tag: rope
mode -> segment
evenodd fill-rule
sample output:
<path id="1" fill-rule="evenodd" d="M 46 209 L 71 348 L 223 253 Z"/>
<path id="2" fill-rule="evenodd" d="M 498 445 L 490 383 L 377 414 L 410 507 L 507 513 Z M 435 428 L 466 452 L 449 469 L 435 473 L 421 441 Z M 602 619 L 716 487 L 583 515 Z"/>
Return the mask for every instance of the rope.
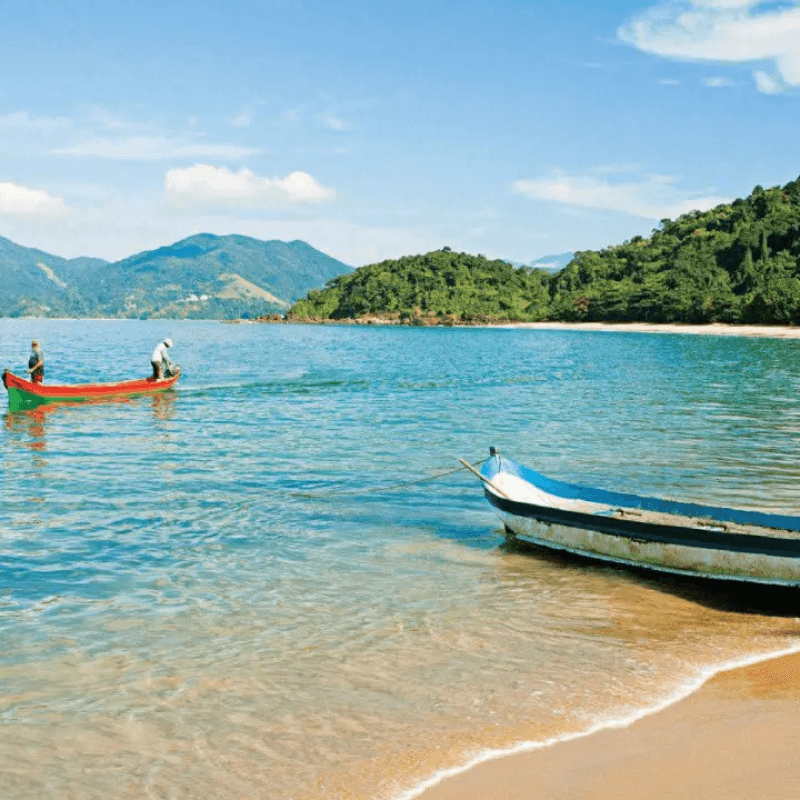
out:
<path id="1" fill-rule="evenodd" d="M 392 491 L 406 487 L 423 483 L 451 475 L 467 468 L 463 466 L 459 466 L 454 469 L 409 481 L 400 482 L 378 487 L 327 492 L 290 492 L 288 496 L 311 498 L 342 496 L 362 494 L 368 494 Z M 472 463 L 472 466 L 478 466 L 484 462 L 486 458 L 482 458 Z"/>

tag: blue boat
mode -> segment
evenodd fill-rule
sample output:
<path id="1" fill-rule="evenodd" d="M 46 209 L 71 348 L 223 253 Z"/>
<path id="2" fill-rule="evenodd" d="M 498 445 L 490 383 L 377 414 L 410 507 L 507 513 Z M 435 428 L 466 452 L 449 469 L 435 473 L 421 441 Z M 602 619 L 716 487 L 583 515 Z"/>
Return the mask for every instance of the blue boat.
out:
<path id="1" fill-rule="evenodd" d="M 490 455 L 478 471 L 462 460 L 482 481 L 486 498 L 498 511 L 508 538 L 537 546 L 621 565 L 701 578 L 740 581 L 779 586 L 800 586 L 800 517 L 674 501 L 579 486 L 554 480 L 501 455 L 495 448 L 490 448 Z"/>

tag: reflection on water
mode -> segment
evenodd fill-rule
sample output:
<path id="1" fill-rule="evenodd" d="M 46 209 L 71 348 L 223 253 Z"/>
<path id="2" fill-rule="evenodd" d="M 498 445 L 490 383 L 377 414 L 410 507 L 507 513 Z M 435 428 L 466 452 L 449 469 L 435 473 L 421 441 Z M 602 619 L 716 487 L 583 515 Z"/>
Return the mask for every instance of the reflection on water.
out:
<path id="1" fill-rule="evenodd" d="M 524 555 L 539 567 L 545 564 L 560 567 L 566 570 L 580 570 L 582 574 L 598 573 L 605 576 L 617 574 L 628 583 L 634 583 L 689 600 L 696 604 L 735 614 L 763 614 L 771 616 L 797 618 L 800 614 L 800 593 L 794 587 L 774 586 L 748 583 L 731 580 L 721 581 L 660 573 L 642 567 L 628 566 L 624 567 L 601 563 L 594 559 L 575 554 L 547 549 L 521 540 L 509 539 L 499 546 L 504 553 Z"/>
<path id="2" fill-rule="evenodd" d="M 28 408 L 10 410 L 3 414 L 6 430 L 15 435 L 11 441 L 34 450 L 46 450 L 45 432 L 49 414 L 67 413 L 76 408 L 89 408 L 94 405 L 127 404 L 142 401 L 138 398 L 113 397 L 94 401 L 47 403 L 36 404 Z M 152 395 L 149 399 L 154 420 L 166 421 L 174 418 L 177 394 L 173 390 Z"/>
<path id="3" fill-rule="evenodd" d="M 153 395 L 151 399 L 151 407 L 153 415 L 156 419 L 162 421 L 169 420 L 174 418 L 177 393 L 173 391 L 168 391 Z"/>
<path id="4" fill-rule="evenodd" d="M 15 435 L 10 437 L 10 441 L 33 450 L 46 450 L 45 430 L 47 413 L 46 407 L 41 406 L 29 410 L 17 411 L 9 411 L 4 414 L 6 430 Z"/>
<path id="5" fill-rule="evenodd" d="M 22 508 L 32 509 L 31 504 L 43 504 L 45 500 L 48 467 L 46 431 L 47 413 L 42 407 L 26 411 L 7 412 L 4 417 L 7 442 L 13 447 L 30 452 L 30 460 L 26 462 L 14 462 L 13 471 L 18 481 L 16 491 L 16 501 Z M 7 454 L 2 461 L 11 469 L 12 460 Z M 12 505 L 8 502 L 5 507 L 10 515 L 12 511 Z"/>

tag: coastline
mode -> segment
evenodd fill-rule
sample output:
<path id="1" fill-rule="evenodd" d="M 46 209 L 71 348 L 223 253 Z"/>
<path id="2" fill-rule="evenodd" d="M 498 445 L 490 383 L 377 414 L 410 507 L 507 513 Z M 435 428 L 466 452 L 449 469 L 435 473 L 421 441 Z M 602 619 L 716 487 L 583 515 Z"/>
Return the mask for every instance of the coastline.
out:
<path id="1" fill-rule="evenodd" d="M 727 336 L 745 336 L 771 338 L 800 339 L 800 327 L 790 326 L 744 325 L 729 325 L 721 323 L 714 323 L 703 325 L 692 325 L 673 323 L 663 324 L 635 322 L 631 323 L 591 323 L 540 322 L 538 323 L 513 323 L 491 327 L 499 327 L 519 329 L 602 331 L 617 332 L 688 334 Z"/>
<path id="2" fill-rule="evenodd" d="M 598 322 L 517 322 L 511 321 L 457 322 L 432 317 L 413 323 L 393 318 L 369 317 L 350 319 L 288 319 L 280 315 L 245 319 L 205 318 L 159 318 L 148 320 L 120 317 L 20 317 L 26 321 L 59 322 L 89 321 L 98 322 L 155 322 L 163 324 L 195 322 L 213 322 L 227 324 L 279 324 L 298 325 L 400 327 L 483 328 L 510 329 L 563 330 L 581 331 L 710 335 L 794 339 L 800 339 L 800 326 L 778 325 L 734 325 L 722 323 L 697 324 L 632 322 L 626 323 Z"/>
<path id="3" fill-rule="evenodd" d="M 461 322 L 433 317 L 420 319 L 414 322 L 374 316 L 367 316 L 359 318 L 337 319 L 285 319 L 281 317 L 260 318 L 246 321 L 264 323 L 295 324 L 342 326 L 476 328 L 554 330 L 644 333 L 713 335 L 720 336 L 744 336 L 770 338 L 800 339 L 800 326 L 778 325 L 737 325 L 721 323 L 696 324 L 632 322 L 624 323 L 600 322 L 560 322 L 546 321 L 540 322 L 502 321 Z M 246 320 L 230 320 L 234 322 L 243 322 Z"/>
<path id="4" fill-rule="evenodd" d="M 800 709 L 800 653 L 795 650 L 725 668 L 711 676 L 683 698 L 625 724 L 616 725 L 547 746 L 484 760 L 460 771 L 435 777 L 418 790 L 401 795 L 402 800 L 482 800 L 488 796 L 500 800 L 571 800 L 578 797 L 596 800 L 637 800 L 642 797 L 661 799 L 691 797 L 696 800 L 794 797 L 800 773 L 797 720 Z"/>

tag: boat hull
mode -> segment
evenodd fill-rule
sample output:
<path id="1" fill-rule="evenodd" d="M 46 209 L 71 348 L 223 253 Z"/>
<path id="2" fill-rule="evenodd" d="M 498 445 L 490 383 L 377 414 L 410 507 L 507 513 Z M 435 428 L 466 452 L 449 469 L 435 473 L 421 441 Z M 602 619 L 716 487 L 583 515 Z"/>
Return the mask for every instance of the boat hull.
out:
<path id="1" fill-rule="evenodd" d="M 596 502 L 600 497 L 630 500 L 631 496 L 606 493 L 551 481 L 509 460 L 494 456 L 482 468 L 486 498 L 498 511 L 509 537 L 540 547 L 620 565 L 694 577 L 783 586 L 800 586 L 800 518 L 679 503 L 640 497 L 641 504 L 623 506 Z M 708 513 L 697 516 L 665 513 L 663 507 L 685 510 L 698 509 Z M 565 497 L 544 492 L 542 488 L 567 487 Z"/>
<path id="2" fill-rule="evenodd" d="M 42 384 L 28 381 L 5 370 L 1 378 L 8 392 L 9 406 L 12 410 L 49 403 L 95 402 L 110 399 L 126 398 L 159 393 L 171 389 L 179 379 L 180 373 L 158 381 L 151 377 L 122 382 L 91 384 Z"/>

